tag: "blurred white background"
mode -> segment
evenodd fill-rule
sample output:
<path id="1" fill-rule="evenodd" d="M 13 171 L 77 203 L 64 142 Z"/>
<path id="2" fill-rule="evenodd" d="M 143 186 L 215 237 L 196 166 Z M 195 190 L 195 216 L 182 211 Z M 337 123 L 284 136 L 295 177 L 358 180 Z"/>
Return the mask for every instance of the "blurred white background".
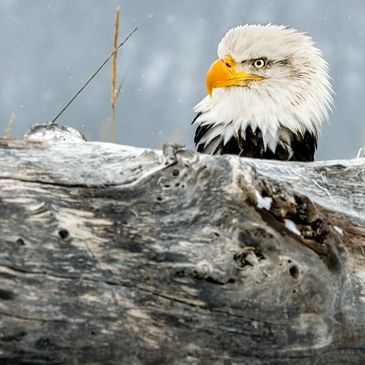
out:
<path id="1" fill-rule="evenodd" d="M 5 128 L 10 115 L 15 114 L 12 137 L 22 137 L 27 128 L 36 123 L 50 121 L 64 104 L 88 78 L 112 50 L 114 17 L 117 4 L 121 9 L 121 40 L 137 25 L 140 29 L 121 50 L 118 62 L 119 82 L 128 70 L 117 107 L 117 142 L 134 146 L 159 147 L 166 142 L 179 142 L 192 149 L 194 129 L 190 124 L 194 116 L 192 108 L 205 94 L 205 76 L 207 69 L 216 56 L 217 45 L 224 33 L 235 25 L 249 23 L 273 23 L 287 25 L 309 33 L 313 38 L 329 63 L 335 92 L 335 107 L 329 123 L 322 128 L 316 160 L 354 157 L 360 146 L 365 144 L 365 1 L 359 0 L 311 0 L 303 1 L 277 0 L 273 1 L 231 0 L 220 1 L 216 0 L 123 0 L 0 0 L 0 135 Z M 109 63 L 85 91 L 60 118 L 58 122 L 78 128 L 91 140 L 110 140 L 110 122 L 111 66 Z"/>

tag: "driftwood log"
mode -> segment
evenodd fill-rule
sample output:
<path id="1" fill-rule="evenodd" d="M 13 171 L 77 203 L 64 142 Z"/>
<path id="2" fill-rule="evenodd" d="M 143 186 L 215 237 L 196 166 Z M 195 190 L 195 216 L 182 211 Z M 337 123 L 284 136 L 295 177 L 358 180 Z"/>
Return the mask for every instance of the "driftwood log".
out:
<path id="1" fill-rule="evenodd" d="M 178 146 L 166 146 L 163 152 L 93 142 L 42 142 L 29 138 L 25 141 L 0 140 L 0 364 L 46 365 L 65 364 L 208 364 L 311 364 L 365 365 L 365 159 L 361 153 L 357 159 L 309 163 L 291 163 L 246 159 L 233 156 L 212 157 L 197 154 Z"/>

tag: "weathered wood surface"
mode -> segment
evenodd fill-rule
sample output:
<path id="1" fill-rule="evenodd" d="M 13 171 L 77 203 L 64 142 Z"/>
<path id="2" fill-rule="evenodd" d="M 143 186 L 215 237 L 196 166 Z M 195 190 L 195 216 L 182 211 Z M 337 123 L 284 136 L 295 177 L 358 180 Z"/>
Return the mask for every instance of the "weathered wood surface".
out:
<path id="1" fill-rule="evenodd" d="M 0 150 L 0 364 L 170 364 L 336 364 L 347 365 L 365 364 L 365 159 L 310 163 L 292 163 L 252 160 L 232 156 L 218 157 L 203 156 L 178 147 L 166 147 L 163 153 L 100 143 L 40 143 L 16 141 L 1 141 Z"/>

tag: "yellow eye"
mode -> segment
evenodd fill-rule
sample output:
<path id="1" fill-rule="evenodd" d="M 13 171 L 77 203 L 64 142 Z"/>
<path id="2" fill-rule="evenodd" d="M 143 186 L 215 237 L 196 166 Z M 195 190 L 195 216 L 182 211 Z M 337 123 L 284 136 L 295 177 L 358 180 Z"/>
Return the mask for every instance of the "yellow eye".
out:
<path id="1" fill-rule="evenodd" d="M 266 61 L 263 59 L 257 59 L 253 61 L 253 66 L 258 69 L 262 68 L 266 65 Z"/>

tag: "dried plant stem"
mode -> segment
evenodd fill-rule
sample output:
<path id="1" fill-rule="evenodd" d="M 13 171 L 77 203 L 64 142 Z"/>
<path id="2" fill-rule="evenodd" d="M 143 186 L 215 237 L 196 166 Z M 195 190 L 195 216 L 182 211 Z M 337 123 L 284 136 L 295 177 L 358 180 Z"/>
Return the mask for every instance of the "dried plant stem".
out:
<path id="1" fill-rule="evenodd" d="M 108 57 L 98 68 L 92 75 L 88 80 L 77 92 L 71 99 L 61 110 L 56 116 L 50 123 L 50 124 L 54 124 L 56 121 L 61 115 L 70 105 L 77 97 L 87 86 L 94 78 L 112 57 L 114 55 L 115 51 L 113 51 Z M 137 31 L 138 27 L 137 27 L 131 32 L 130 32 L 128 36 L 118 45 L 117 50 L 126 43 L 133 34 Z"/>
<path id="2" fill-rule="evenodd" d="M 117 91 L 116 85 L 117 77 L 117 65 L 118 45 L 119 23 L 120 9 L 117 7 L 114 24 L 114 40 L 113 49 L 114 51 L 112 63 L 112 90 L 111 95 L 112 117 L 112 142 L 116 143 L 115 142 L 116 138 L 116 103 L 117 97 L 116 99 Z"/>
<path id="3" fill-rule="evenodd" d="M 15 114 L 13 113 L 12 112 L 7 123 L 4 133 L 3 138 L 10 139 L 11 137 L 11 133 L 15 118 Z"/>
<path id="4" fill-rule="evenodd" d="M 119 86 L 116 94 L 116 100 L 117 100 L 124 84 L 128 75 L 130 67 L 128 67 Z"/>

